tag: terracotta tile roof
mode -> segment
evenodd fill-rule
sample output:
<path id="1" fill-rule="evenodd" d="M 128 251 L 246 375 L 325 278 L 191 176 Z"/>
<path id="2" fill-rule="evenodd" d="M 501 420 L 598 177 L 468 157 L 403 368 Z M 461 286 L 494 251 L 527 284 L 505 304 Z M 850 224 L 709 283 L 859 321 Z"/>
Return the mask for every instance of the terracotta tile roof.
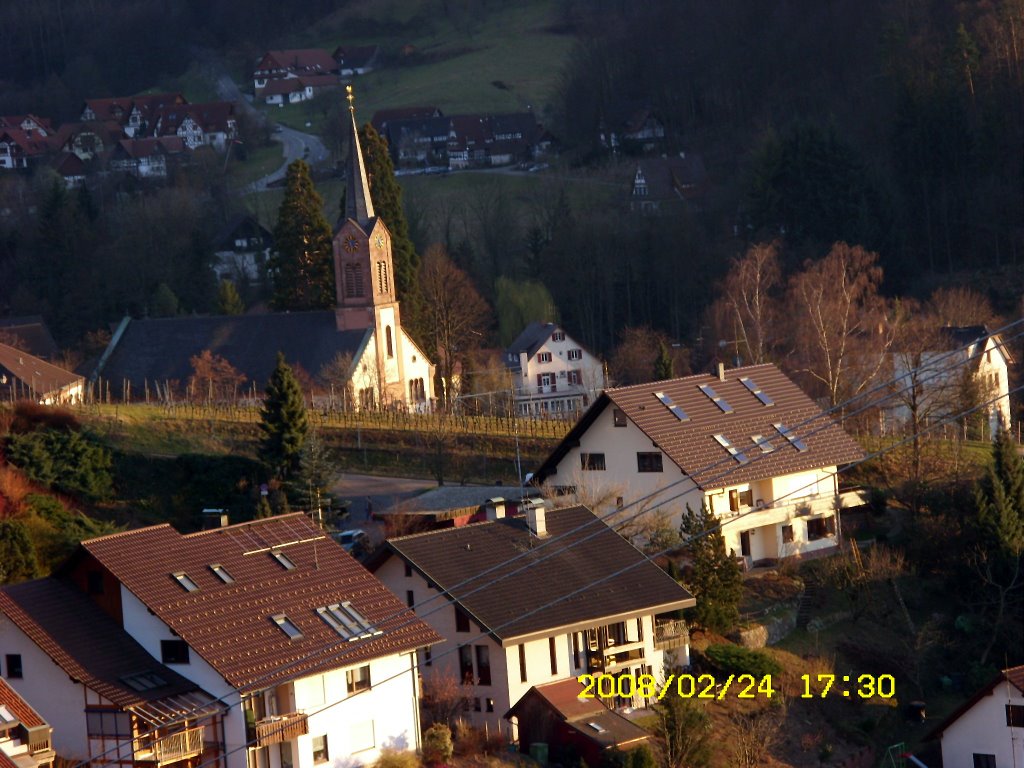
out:
<path id="1" fill-rule="evenodd" d="M 564 680 L 535 686 L 531 690 L 547 703 L 550 708 L 561 715 L 562 719 L 569 720 L 608 710 L 598 698 L 580 698 L 583 691 L 583 686 L 576 677 Z M 516 710 L 515 706 L 510 710 L 509 715 L 513 715 Z"/>
<path id="2" fill-rule="evenodd" d="M 6 344 L 0 343 L 0 370 L 17 379 L 40 395 L 55 392 L 83 381 L 83 377 L 40 359 Z"/>
<path id="3" fill-rule="evenodd" d="M 284 69 L 298 73 L 319 71 L 330 72 L 337 69 L 337 63 L 327 50 L 321 49 L 290 49 L 268 51 L 257 65 L 255 71 L 268 71 L 272 69 Z"/>
<path id="4" fill-rule="evenodd" d="M 48 725 L 34 709 L 4 680 L 0 677 L 0 705 L 4 706 L 24 727 L 31 728 Z"/>
<path id="5" fill-rule="evenodd" d="M 606 390 L 535 473 L 539 483 L 554 472 L 563 457 L 603 410 L 611 405 L 619 409 L 701 488 L 708 489 L 857 461 L 865 455 L 859 445 L 773 364 L 763 364 L 726 370 L 724 382 L 711 373 Z M 698 387 L 708 385 L 733 411 L 727 414 Z M 781 424 L 805 444 L 806 450 L 798 450 L 773 425 Z M 680 421 L 656 395 L 663 392 L 688 418 Z M 748 459 L 743 463 L 735 459 L 715 437 L 719 434 Z M 743 378 L 758 388 L 773 402 L 767 406 L 742 382 Z M 753 439 L 758 434 L 767 440 L 775 450 L 763 454 Z"/>
<path id="6" fill-rule="evenodd" d="M 234 119 L 234 104 L 230 102 L 211 102 L 209 103 L 173 105 L 163 107 L 153 110 L 151 120 L 156 124 L 159 135 L 164 136 L 174 134 L 185 120 L 190 117 L 206 132 L 216 131 L 223 132 L 229 130 L 228 121 Z"/>
<path id="7" fill-rule="evenodd" d="M 388 540 L 388 546 L 442 590 L 450 590 L 451 596 L 500 642 L 568 626 L 590 625 L 606 616 L 656 614 L 694 605 L 694 598 L 664 572 L 584 506 L 546 511 L 547 539 L 537 539 L 526 526 L 525 518 L 508 518 Z M 598 584 L 593 583 L 631 564 L 636 566 Z"/>
<path id="8" fill-rule="evenodd" d="M 155 660 L 112 619 L 100 610 L 93 601 L 73 587 L 54 578 L 45 578 L 4 587 L 0 591 L 0 611 L 23 632 L 69 676 L 124 709 L 141 706 L 145 703 L 200 690 L 196 685 Z M 143 691 L 136 690 L 122 679 L 128 675 L 156 674 L 167 684 Z"/>
<path id="9" fill-rule="evenodd" d="M 283 679 L 350 665 L 435 643 L 442 639 L 417 618 L 389 590 L 301 514 L 297 513 L 183 536 L 165 524 L 86 541 L 81 544 L 131 592 L 171 628 L 235 688 L 243 691 L 264 689 Z M 382 634 L 349 644 L 316 613 L 316 609 L 348 600 Z M 302 634 L 291 640 L 270 617 L 284 613 Z M 270 548 L 279 547 L 296 568 L 287 570 L 272 556 Z M 199 588 L 188 592 L 171 574 L 184 572 Z M 219 563 L 232 578 L 225 584 L 209 567 Z"/>

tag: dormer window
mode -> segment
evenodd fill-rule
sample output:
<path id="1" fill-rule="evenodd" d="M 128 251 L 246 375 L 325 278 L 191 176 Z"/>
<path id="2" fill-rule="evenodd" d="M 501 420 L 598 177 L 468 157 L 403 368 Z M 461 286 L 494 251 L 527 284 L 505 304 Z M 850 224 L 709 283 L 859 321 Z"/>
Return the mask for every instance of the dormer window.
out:
<path id="1" fill-rule="evenodd" d="M 172 577 L 188 592 L 198 591 L 199 587 L 185 572 L 172 573 Z"/>

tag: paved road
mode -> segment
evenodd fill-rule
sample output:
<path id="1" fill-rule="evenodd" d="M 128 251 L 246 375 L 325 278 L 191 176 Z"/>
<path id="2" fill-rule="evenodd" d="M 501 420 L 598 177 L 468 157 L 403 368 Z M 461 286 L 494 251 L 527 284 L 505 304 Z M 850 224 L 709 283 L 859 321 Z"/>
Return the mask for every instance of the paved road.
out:
<path id="1" fill-rule="evenodd" d="M 344 473 L 329 490 L 340 500 L 352 500 L 350 511 L 352 521 L 365 521 L 366 499 L 370 498 L 374 512 L 382 512 L 407 499 L 411 498 L 428 489 L 435 488 L 437 483 L 428 479 L 416 478 L 400 478 Z"/>
<path id="2" fill-rule="evenodd" d="M 303 159 L 311 165 L 326 164 L 330 159 L 330 153 L 319 137 L 281 125 L 271 138 L 282 143 L 284 157 L 282 165 L 274 172 L 250 184 L 246 191 L 265 191 L 271 184 L 284 178 L 289 164 L 297 159 Z M 229 74 L 222 72 L 216 78 L 216 87 L 220 98 L 238 103 L 241 109 L 256 119 L 263 115 L 251 103 L 252 97 L 242 93 Z"/>

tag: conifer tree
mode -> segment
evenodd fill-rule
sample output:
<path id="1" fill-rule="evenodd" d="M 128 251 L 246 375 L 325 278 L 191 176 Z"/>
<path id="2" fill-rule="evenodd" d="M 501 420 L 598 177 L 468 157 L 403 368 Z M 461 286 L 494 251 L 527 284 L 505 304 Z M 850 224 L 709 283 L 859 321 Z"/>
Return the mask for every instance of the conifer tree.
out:
<path id="1" fill-rule="evenodd" d="M 383 220 L 392 236 L 392 252 L 396 294 L 402 305 L 402 317 L 404 330 L 411 331 L 417 340 L 423 340 L 421 313 L 422 299 L 418 281 L 420 259 L 409 236 L 408 225 L 402 202 L 402 190 L 397 181 L 387 142 L 368 122 L 358 131 L 375 214 Z M 341 209 L 344 213 L 344 199 Z"/>
<path id="2" fill-rule="evenodd" d="M 288 478 L 299 468 L 302 449 L 310 429 L 302 392 L 291 368 L 286 362 L 283 353 L 279 352 L 276 366 L 265 389 L 265 398 L 261 412 L 260 428 L 263 432 L 259 452 L 260 458 L 272 473 L 282 478 Z"/>
<path id="3" fill-rule="evenodd" d="M 0 584 L 10 584 L 35 578 L 39 575 L 38 565 L 35 548 L 24 523 L 19 520 L 0 520 Z"/>
<path id="4" fill-rule="evenodd" d="M 286 177 L 284 198 L 279 211 L 277 224 L 274 231 L 275 251 L 270 260 L 270 269 L 274 279 L 275 290 L 272 302 L 274 308 L 280 310 L 306 310 L 333 307 L 334 293 L 332 231 L 323 213 L 323 202 L 312 181 L 309 166 L 301 159 L 289 164 Z"/>
<path id="5" fill-rule="evenodd" d="M 218 289 L 218 308 L 221 314 L 228 315 L 239 315 L 244 313 L 245 307 L 234 283 L 229 280 L 224 279 L 220 281 Z"/>
<path id="6" fill-rule="evenodd" d="M 733 627 L 739 619 L 738 607 L 742 592 L 742 576 L 738 565 L 725 549 L 725 541 L 718 527 L 719 522 L 706 506 L 702 505 L 700 512 L 694 512 L 688 505 L 680 526 L 680 533 L 691 556 L 691 565 L 682 580 L 683 585 L 693 594 L 697 601 L 691 617 L 698 625 L 715 632 L 724 633 Z"/>
<path id="7" fill-rule="evenodd" d="M 655 363 L 654 377 L 655 381 L 668 380 L 674 378 L 674 364 L 668 347 L 663 341 L 659 343 L 659 351 Z"/>

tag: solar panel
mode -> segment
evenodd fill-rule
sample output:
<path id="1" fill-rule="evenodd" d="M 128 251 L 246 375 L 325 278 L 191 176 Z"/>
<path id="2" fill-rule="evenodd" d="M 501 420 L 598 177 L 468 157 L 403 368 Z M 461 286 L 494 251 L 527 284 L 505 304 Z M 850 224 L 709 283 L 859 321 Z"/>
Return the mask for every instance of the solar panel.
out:
<path id="1" fill-rule="evenodd" d="M 731 443 L 723 434 L 715 434 L 714 438 L 738 463 L 743 464 L 747 463 L 748 459 L 746 455 L 735 447 Z"/>
<path id="2" fill-rule="evenodd" d="M 808 450 L 807 446 L 804 441 L 791 432 L 784 424 L 776 423 L 773 426 L 783 437 L 799 451 L 802 452 Z"/>
<path id="3" fill-rule="evenodd" d="M 716 393 L 714 389 L 709 385 L 699 385 L 699 389 L 717 405 L 722 412 L 728 414 L 733 412 L 733 410 L 726 400 Z"/>
<path id="4" fill-rule="evenodd" d="M 689 417 L 682 408 L 674 404 L 673 400 L 668 395 L 663 392 L 655 392 L 654 395 L 679 421 L 688 421 Z"/>
<path id="5" fill-rule="evenodd" d="M 770 406 L 774 405 L 774 401 L 767 393 L 763 392 L 757 384 L 748 377 L 742 377 L 738 380 L 765 406 Z"/>

